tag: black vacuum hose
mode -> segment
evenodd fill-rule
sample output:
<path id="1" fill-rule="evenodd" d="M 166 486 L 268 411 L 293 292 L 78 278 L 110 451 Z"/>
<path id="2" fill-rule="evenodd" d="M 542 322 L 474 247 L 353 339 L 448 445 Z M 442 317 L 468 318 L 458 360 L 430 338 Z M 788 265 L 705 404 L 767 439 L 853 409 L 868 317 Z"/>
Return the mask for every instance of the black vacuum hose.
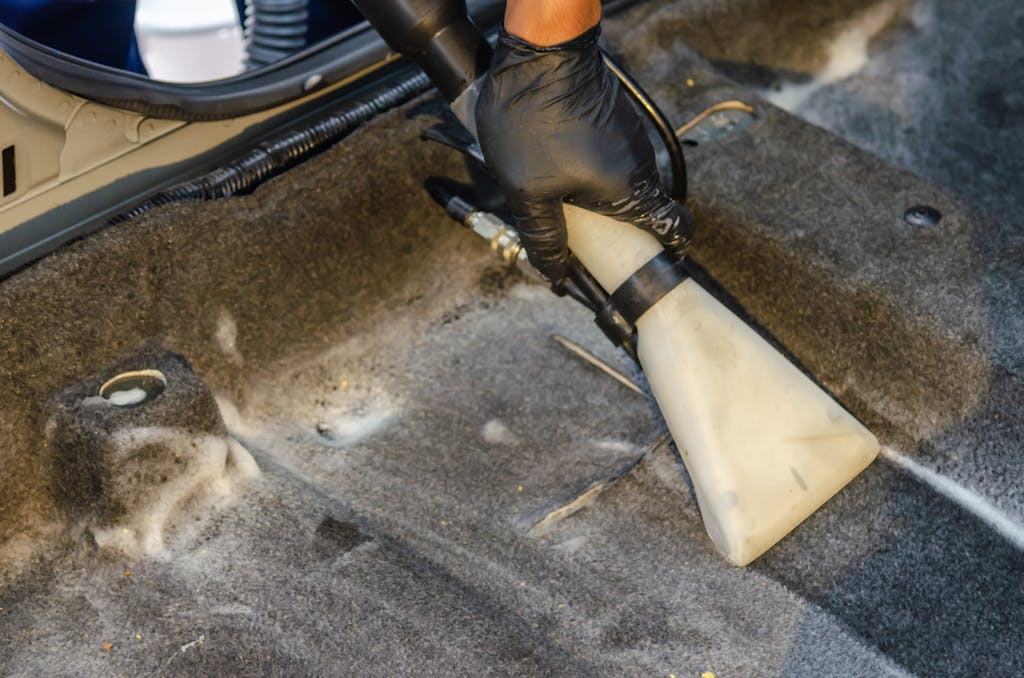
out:
<path id="1" fill-rule="evenodd" d="M 491 47 L 468 14 L 466 0 L 352 0 L 363 15 L 392 49 L 416 61 L 450 102 L 454 100 L 488 69 L 491 57 Z"/>
<path id="2" fill-rule="evenodd" d="M 246 66 L 251 70 L 276 62 L 305 47 L 308 27 L 309 11 L 308 0 L 246 0 L 244 22 L 248 56 Z"/>

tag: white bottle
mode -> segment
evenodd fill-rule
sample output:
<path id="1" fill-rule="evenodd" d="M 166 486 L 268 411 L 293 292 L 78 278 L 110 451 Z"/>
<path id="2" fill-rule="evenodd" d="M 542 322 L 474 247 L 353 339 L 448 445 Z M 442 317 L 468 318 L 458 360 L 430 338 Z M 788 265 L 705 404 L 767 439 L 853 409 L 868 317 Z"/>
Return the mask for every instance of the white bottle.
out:
<path id="1" fill-rule="evenodd" d="M 636 322 L 639 359 L 691 477 L 708 534 L 719 550 L 735 565 L 746 565 L 770 548 L 870 464 L 880 451 L 876 438 L 817 385 L 691 278 L 664 296 Z M 635 227 L 567 204 L 565 210 L 571 250 L 609 293 L 663 249 L 653 237 Z"/>

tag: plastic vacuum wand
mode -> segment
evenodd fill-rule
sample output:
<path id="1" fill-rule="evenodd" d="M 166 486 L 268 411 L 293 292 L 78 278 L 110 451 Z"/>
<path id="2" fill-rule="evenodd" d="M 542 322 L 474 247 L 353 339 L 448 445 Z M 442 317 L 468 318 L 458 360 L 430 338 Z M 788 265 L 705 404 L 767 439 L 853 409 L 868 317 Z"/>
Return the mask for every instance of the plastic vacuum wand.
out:
<path id="1" fill-rule="evenodd" d="M 729 561 L 742 566 L 763 553 L 843 487 L 877 456 L 879 441 L 805 374 L 699 285 L 666 256 L 661 243 L 645 231 L 612 218 L 564 204 L 569 247 L 612 300 L 602 308 L 635 326 L 639 359 L 655 397 L 686 464 L 709 536 Z M 450 8 L 466 10 L 464 0 L 357 0 L 368 18 L 392 45 L 416 59 L 453 103 L 452 109 L 471 133 L 475 127 L 473 116 L 476 77 L 484 73 L 479 57 L 485 50 L 482 35 L 470 36 L 472 25 Z M 452 52 L 463 41 L 463 55 Z"/>

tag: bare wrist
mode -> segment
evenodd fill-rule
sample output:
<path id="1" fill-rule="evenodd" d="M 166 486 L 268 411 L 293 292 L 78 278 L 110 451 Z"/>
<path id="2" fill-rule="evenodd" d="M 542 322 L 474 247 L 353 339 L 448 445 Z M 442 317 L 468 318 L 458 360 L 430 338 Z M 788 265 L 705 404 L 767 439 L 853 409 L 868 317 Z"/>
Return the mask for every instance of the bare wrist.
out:
<path id="1" fill-rule="evenodd" d="M 550 46 L 571 40 L 597 25 L 601 18 L 600 0 L 508 0 L 505 15 L 505 30 L 516 37 L 539 46 Z"/>

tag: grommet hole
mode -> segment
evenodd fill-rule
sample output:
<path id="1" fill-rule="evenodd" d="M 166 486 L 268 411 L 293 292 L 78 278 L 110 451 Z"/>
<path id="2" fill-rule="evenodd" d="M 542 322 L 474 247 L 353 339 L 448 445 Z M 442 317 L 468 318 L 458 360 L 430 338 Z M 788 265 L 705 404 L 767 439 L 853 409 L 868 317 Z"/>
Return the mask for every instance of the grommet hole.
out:
<path id="1" fill-rule="evenodd" d="M 135 407 L 158 397 L 166 388 L 167 380 L 164 374 L 158 370 L 152 369 L 144 369 L 121 373 L 104 383 L 100 390 L 99 395 L 111 405 L 119 407 Z"/>

